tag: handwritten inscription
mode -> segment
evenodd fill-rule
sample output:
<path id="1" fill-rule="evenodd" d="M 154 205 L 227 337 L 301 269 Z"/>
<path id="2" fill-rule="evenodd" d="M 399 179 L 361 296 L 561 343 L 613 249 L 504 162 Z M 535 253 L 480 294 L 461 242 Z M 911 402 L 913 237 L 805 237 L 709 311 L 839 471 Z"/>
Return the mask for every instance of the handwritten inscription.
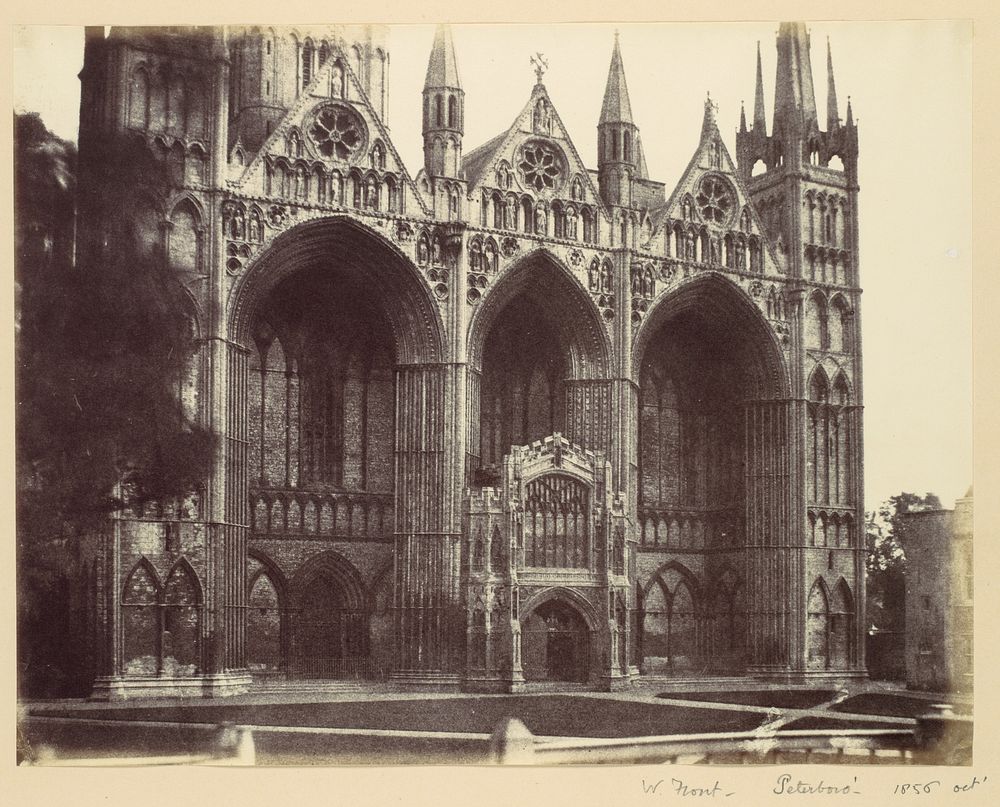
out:
<path id="1" fill-rule="evenodd" d="M 710 786 L 702 785 L 694 785 L 677 778 L 671 778 L 669 787 L 660 788 L 666 780 L 662 779 L 648 784 L 644 778 L 642 781 L 643 793 L 651 795 L 659 793 L 664 796 L 671 794 L 683 798 L 692 797 L 696 799 L 704 798 L 711 799 L 718 797 L 728 797 L 733 796 L 735 792 L 727 792 L 726 788 L 722 786 L 719 780 L 715 780 Z"/>
<path id="2" fill-rule="evenodd" d="M 793 781 L 793 777 L 789 774 L 782 774 L 777 780 L 772 792 L 776 794 L 813 795 L 839 795 L 860 794 L 856 788 L 857 782 L 857 777 L 853 777 L 851 782 L 829 783 L 822 779 L 815 783 L 800 779 Z"/>
<path id="3" fill-rule="evenodd" d="M 935 779 L 924 782 L 916 782 L 900 783 L 896 785 L 893 791 L 893 795 L 928 795 L 941 792 L 942 787 L 946 792 L 949 787 L 940 780 Z M 969 781 L 952 784 L 951 789 L 953 793 L 969 792 L 982 785 L 987 781 L 988 777 L 984 775 L 981 777 L 975 776 Z"/>
<path id="4" fill-rule="evenodd" d="M 719 780 L 708 783 L 701 782 L 693 783 L 679 778 L 661 779 L 649 782 L 644 777 L 641 781 L 643 793 L 649 796 L 657 795 L 668 798 L 679 798 L 695 801 L 730 797 L 736 794 Z M 849 779 L 834 780 L 820 779 L 816 781 L 799 778 L 784 772 L 775 781 L 770 791 L 777 795 L 818 796 L 841 795 L 860 795 L 858 777 L 854 776 Z M 891 795 L 904 797 L 938 794 L 949 791 L 956 794 L 967 793 L 983 787 L 989 779 L 984 775 L 965 780 L 951 781 L 936 779 L 921 781 L 901 782 L 894 785 Z"/>

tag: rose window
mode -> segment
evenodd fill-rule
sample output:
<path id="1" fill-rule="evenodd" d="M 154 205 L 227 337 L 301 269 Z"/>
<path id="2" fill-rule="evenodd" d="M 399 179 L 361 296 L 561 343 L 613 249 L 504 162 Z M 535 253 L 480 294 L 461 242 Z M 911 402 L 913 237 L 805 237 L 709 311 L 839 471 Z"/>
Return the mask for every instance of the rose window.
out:
<path id="1" fill-rule="evenodd" d="M 727 182 L 719 177 L 708 176 L 701 181 L 696 199 L 701 215 L 705 221 L 721 225 L 726 223 L 729 219 L 734 205 L 733 195 Z"/>
<path id="2" fill-rule="evenodd" d="M 538 191 L 554 189 L 561 172 L 561 159 L 553 149 L 541 143 L 533 143 L 523 147 L 521 160 L 518 165 L 526 186 Z"/>
<path id="3" fill-rule="evenodd" d="M 364 145 L 365 137 L 364 125 L 354 112 L 342 106 L 326 106 L 318 112 L 309 132 L 316 147 L 323 156 L 346 161 Z"/>

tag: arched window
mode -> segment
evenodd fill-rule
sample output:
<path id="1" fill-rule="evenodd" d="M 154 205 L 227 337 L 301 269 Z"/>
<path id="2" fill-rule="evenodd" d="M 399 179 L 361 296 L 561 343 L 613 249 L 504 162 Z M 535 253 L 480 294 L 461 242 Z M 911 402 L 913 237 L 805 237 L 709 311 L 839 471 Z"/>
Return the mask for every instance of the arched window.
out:
<path id="1" fill-rule="evenodd" d="M 449 95 L 448 104 L 448 124 L 449 128 L 458 128 L 457 113 L 457 98 L 453 95 Z"/>
<path id="2" fill-rule="evenodd" d="M 330 179 L 330 187 L 329 200 L 331 204 L 338 205 L 343 204 L 343 178 L 337 170 L 331 172 Z"/>
<path id="3" fill-rule="evenodd" d="M 387 204 L 387 210 L 390 212 L 401 212 L 400 205 L 400 196 L 398 187 L 395 180 L 392 176 L 387 176 L 385 182 L 385 188 Z"/>
<path id="4" fill-rule="evenodd" d="M 829 348 L 828 312 L 826 302 L 822 295 L 817 292 L 810 297 L 806 305 L 805 339 L 807 348 L 820 349 L 825 350 Z"/>
<path id="5" fill-rule="evenodd" d="M 313 73 L 313 66 L 314 48 L 311 41 L 307 40 L 302 49 L 301 56 L 301 65 L 302 87 L 304 89 L 308 86 L 312 79 Z"/>
<path id="6" fill-rule="evenodd" d="M 695 581 L 689 571 L 675 563 L 670 566 L 653 578 L 643 600 L 642 646 L 645 666 L 650 670 L 665 673 L 695 668 L 700 660 L 697 646 L 695 622 Z"/>
<path id="7" fill-rule="evenodd" d="M 324 66 L 329 56 L 329 44 L 324 40 L 321 44 L 319 51 L 318 63 L 320 68 Z"/>
<path id="8" fill-rule="evenodd" d="M 626 129 L 623 133 L 623 158 L 625 162 L 631 162 L 632 158 L 631 155 L 632 151 L 631 146 L 631 135 L 630 131 Z"/>
<path id="9" fill-rule="evenodd" d="M 585 207 L 582 209 L 583 231 L 583 238 L 586 243 L 593 243 L 595 240 L 594 229 L 594 219 L 590 208 Z"/>
<path id="10" fill-rule="evenodd" d="M 554 224 L 554 233 L 555 237 L 560 238 L 565 237 L 565 224 L 564 213 L 562 204 L 557 201 L 552 204 L 552 209 Z"/>
<path id="11" fill-rule="evenodd" d="M 435 96 L 435 125 L 440 128 L 443 124 L 443 96 L 439 94 Z"/>
<path id="12" fill-rule="evenodd" d="M 145 69 L 140 67 L 134 71 L 130 88 L 129 109 L 129 126 L 138 129 L 148 129 L 149 113 L 149 79 Z"/>
<path id="13" fill-rule="evenodd" d="M 175 566 L 164 587 L 162 658 L 162 670 L 165 675 L 179 676 L 196 674 L 200 666 L 199 640 L 200 626 L 200 600 L 198 583 L 193 571 L 183 560 Z"/>
<path id="14" fill-rule="evenodd" d="M 526 233 L 532 233 L 534 230 L 534 212 L 532 203 L 530 197 L 526 196 L 521 199 L 521 212 L 523 231 Z"/>
<path id="15" fill-rule="evenodd" d="M 133 570 L 126 581 L 122 595 L 123 671 L 128 676 L 156 676 L 160 670 L 160 638 L 159 590 L 154 569 L 144 558 Z"/>
<path id="16" fill-rule="evenodd" d="M 187 102 L 185 81 L 183 77 L 175 74 L 171 76 L 168 83 L 167 110 L 167 130 L 173 133 L 182 134 L 185 130 L 185 118 Z"/>
<path id="17" fill-rule="evenodd" d="M 618 160 L 620 156 L 619 147 L 619 134 L 616 129 L 612 131 L 612 147 L 611 160 Z"/>
<path id="18" fill-rule="evenodd" d="M 199 247 L 198 238 L 199 220 L 197 211 L 190 202 L 186 201 L 176 206 L 170 216 L 171 224 L 169 231 L 169 259 L 171 268 L 183 272 L 199 272 Z"/>
<path id="19" fill-rule="evenodd" d="M 589 564 L 589 492 L 586 486 L 571 477 L 560 474 L 548 474 L 526 484 L 524 512 L 524 564 L 531 567 L 586 568 Z"/>
<path id="20" fill-rule="evenodd" d="M 807 653 L 807 669 L 828 669 L 830 665 L 829 603 L 825 588 L 819 578 L 813 586 L 808 599 L 807 608 L 807 633 L 806 637 Z"/>

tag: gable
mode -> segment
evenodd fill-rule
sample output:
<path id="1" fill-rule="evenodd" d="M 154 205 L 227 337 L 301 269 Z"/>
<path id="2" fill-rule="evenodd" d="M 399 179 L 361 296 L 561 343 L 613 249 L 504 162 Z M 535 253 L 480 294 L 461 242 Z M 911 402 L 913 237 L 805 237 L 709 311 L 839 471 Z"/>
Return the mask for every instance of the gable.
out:
<path id="1" fill-rule="evenodd" d="M 368 184 L 394 189 L 396 209 L 390 211 L 428 216 L 429 212 L 379 116 L 364 91 L 346 57 L 338 51 L 331 55 L 240 175 L 228 183 L 231 188 L 249 196 L 280 197 L 286 200 L 351 206 L 356 189 Z"/>
<path id="2" fill-rule="evenodd" d="M 718 256 L 723 255 L 724 243 L 743 242 L 753 239 L 763 244 L 763 274 L 780 274 L 782 269 L 772 244 L 768 242 L 765 229 L 747 190 L 713 120 L 707 112 L 700 142 L 679 181 L 665 203 L 649 212 L 653 239 L 664 253 L 671 254 L 671 233 L 679 228 L 688 231 L 705 232 L 713 249 L 718 249 Z"/>
<path id="3" fill-rule="evenodd" d="M 584 164 L 543 85 L 537 83 L 528 102 L 508 130 L 465 155 L 462 167 L 468 186 L 469 199 L 476 200 L 497 192 L 505 196 L 512 193 L 548 204 L 557 201 L 567 204 L 587 206 L 607 217 L 597 186 Z"/>

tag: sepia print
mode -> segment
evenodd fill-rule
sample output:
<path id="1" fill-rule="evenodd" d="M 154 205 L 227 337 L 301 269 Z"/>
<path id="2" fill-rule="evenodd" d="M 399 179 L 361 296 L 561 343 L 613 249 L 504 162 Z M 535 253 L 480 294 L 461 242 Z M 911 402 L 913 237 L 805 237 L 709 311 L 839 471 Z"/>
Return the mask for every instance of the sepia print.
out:
<path id="1" fill-rule="evenodd" d="M 630 39 L 668 49 L 684 35 L 669 26 L 563 28 L 582 60 L 600 62 L 601 84 L 550 96 L 550 76 L 579 69 L 533 47 L 530 35 L 496 74 L 497 100 L 467 97 L 462 76 L 491 29 L 370 25 L 87 28 L 81 38 L 77 139 L 56 137 L 29 106 L 16 114 L 19 763 L 24 764 L 518 764 L 735 763 L 970 764 L 972 751 L 972 488 L 925 495 L 867 487 L 861 308 L 874 323 L 887 315 L 861 293 L 868 275 L 903 271 L 866 261 L 889 233 L 861 234 L 890 191 L 865 185 L 863 112 L 880 104 L 880 85 L 842 87 L 836 32 L 820 39 L 805 22 L 781 22 L 761 41 L 738 26 L 702 26 L 699 43 L 752 101 L 724 107 L 696 77 L 665 77 L 654 104 L 663 120 L 639 118 L 654 102 L 629 93 Z M 483 134 L 471 115 L 510 96 L 505 126 Z M 420 98 L 392 98 L 414 73 L 424 75 Z M 597 137 L 568 130 L 581 111 Z M 397 58 L 392 43 L 420 40 Z M 677 170 L 660 172 L 667 151 Z"/>

